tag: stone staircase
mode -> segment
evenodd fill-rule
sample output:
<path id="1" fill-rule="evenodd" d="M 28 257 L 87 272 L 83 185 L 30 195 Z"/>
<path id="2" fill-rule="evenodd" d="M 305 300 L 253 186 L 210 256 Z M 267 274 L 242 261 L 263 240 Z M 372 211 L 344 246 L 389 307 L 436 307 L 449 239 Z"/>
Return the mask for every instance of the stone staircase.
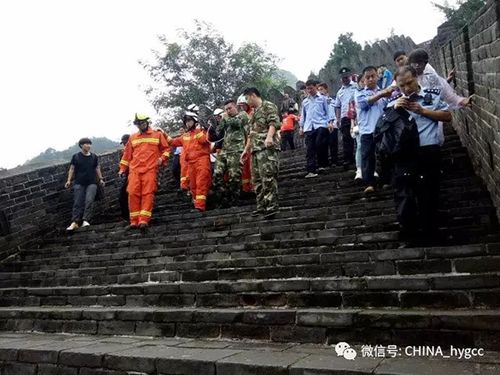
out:
<path id="1" fill-rule="evenodd" d="M 232 208 L 201 213 L 191 211 L 190 205 L 181 201 L 170 182 L 162 187 L 158 195 L 152 226 L 147 234 L 126 231 L 124 222 L 104 222 L 81 230 L 70 236 L 64 233 L 44 239 L 40 248 L 24 250 L 0 265 L 0 331 L 0 374 L 240 374 L 343 374 L 360 373 L 395 374 L 500 373 L 499 358 L 493 353 L 478 362 L 443 361 L 409 358 L 361 358 L 361 345 L 429 346 L 483 348 L 489 351 L 500 350 L 500 235 L 493 205 L 479 178 L 474 175 L 468 155 L 449 126 L 444 150 L 440 216 L 442 242 L 428 246 L 401 249 L 391 191 L 380 191 L 366 198 L 353 180 L 353 172 L 335 168 L 313 180 L 304 180 L 304 150 L 282 152 L 279 188 L 281 211 L 272 221 L 249 216 L 255 204 L 251 198 Z M 338 357 L 331 346 L 343 340 L 359 350 L 355 362 Z"/>

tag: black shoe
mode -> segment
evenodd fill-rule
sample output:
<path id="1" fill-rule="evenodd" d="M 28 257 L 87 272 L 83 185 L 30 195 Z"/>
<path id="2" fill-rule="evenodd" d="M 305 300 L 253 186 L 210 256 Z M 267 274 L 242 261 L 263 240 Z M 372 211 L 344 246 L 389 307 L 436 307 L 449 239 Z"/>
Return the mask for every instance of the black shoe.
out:
<path id="1" fill-rule="evenodd" d="M 265 213 L 263 212 L 265 211 L 259 210 L 254 210 L 253 212 L 252 210 L 251 216 L 254 217 L 258 216 Z"/>
<path id="2" fill-rule="evenodd" d="M 139 223 L 139 228 L 142 234 L 143 234 L 147 233 L 149 225 L 145 223 L 141 223 L 140 225 Z"/>
<path id="3" fill-rule="evenodd" d="M 275 217 L 278 212 L 277 208 L 276 210 L 272 210 L 268 211 L 264 214 L 264 219 L 271 219 L 275 218 Z"/>
<path id="4" fill-rule="evenodd" d="M 129 225 L 125 228 L 126 231 L 130 231 L 135 230 L 139 228 L 137 225 L 131 224 Z"/>

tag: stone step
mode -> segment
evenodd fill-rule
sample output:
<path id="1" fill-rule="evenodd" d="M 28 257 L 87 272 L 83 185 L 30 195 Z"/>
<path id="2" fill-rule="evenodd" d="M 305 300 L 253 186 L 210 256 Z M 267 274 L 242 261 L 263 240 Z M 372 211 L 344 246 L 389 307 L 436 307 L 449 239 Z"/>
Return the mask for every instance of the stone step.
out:
<path id="1" fill-rule="evenodd" d="M 356 276 L 323 277 L 315 278 L 306 277 L 302 278 L 230 281 L 147 283 L 138 284 L 71 287 L 31 288 L 10 288 L 0 289 L 0 306 L 168 306 L 217 307 L 390 307 L 413 308 L 417 307 L 442 308 L 450 307 L 463 308 L 500 308 L 500 272 L 481 273 L 472 274 L 445 273 L 412 275 Z"/>
<path id="2" fill-rule="evenodd" d="M 272 221 L 265 223 L 256 223 L 252 226 L 238 223 L 228 226 L 227 230 L 220 228 L 210 227 L 211 231 L 195 233 L 190 229 L 181 229 L 169 228 L 170 237 L 161 234 L 161 228 L 152 228 L 150 235 L 156 239 L 156 244 L 165 244 L 165 246 L 148 246 L 146 250 L 135 244 L 133 237 L 128 243 L 116 242 L 111 238 L 102 238 L 100 242 L 111 249 L 126 250 L 128 254 L 122 259 L 116 252 L 98 251 L 89 252 L 88 246 L 76 245 L 69 251 L 63 247 L 44 248 L 42 252 L 37 250 L 22 252 L 19 256 L 20 261 L 14 261 L 0 266 L 0 271 L 8 271 L 13 272 L 26 271 L 47 270 L 59 268 L 75 268 L 75 264 L 91 267 L 98 264 L 102 266 L 118 265 L 121 259 L 125 262 L 133 263 L 133 258 L 151 257 L 168 255 L 167 249 L 191 245 L 190 241 L 198 240 L 224 238 L 225 243 L 230 243 L 231 238 L 238 242 L 243 238 L 251 236 L 253 238 L 260 234 L 260 240 L 278 240 L 283 239 L 283 232 L 288 236 L 300 236 L 304 238 L 336 235 L 341 236 L 358 235 L 371 232 L 397 230 L 398 226 L 395 217 L 391 215 L 384 215 L 354 219 L 319 221 L 294 219 L 295 218 Z M 478 227 L 481 221 L 465 215 L 451 220 L 443 231 L 450 235 L 456 226 L 461 232 L 467 227 L 471 230 Z M 40 262 L 44 257 L 51 258 L 58 258 L 45 262 Z M 166 250 L 159 254 L 150 250 Z M 88 234 L 90 240 L 94 232 Z M 131 258 L 130 254 L 138 254 Z"/>
<path id="3" fill-rule="evenodd" d="M 354 276 L 407 275 L 459 272 L 479 273 L 500 271 L 500 256 L 472 256 L 464 259 L 462 254 L 457 259 L 451 256 L 447 259 L 431 260 L 400 260 L 394 259 L 390 260 L 376 259 L 374 261 L 364 260 L 343 261 L 349 257 L 336 256 L 338 254 L 309 254 L 292 257 L 287 259 L 280 256 L 269 259 L 249 260 L 241 260 L 233 262 L 233 267 L 224 268 L 226 261 L 221 261 L 219 266 L 211 261 L 204 261 L 208 264 L 212 264 L 213 268 L 190 268 L 188 263 L 182 263 L 178 265 L 170 263 L 163 263 L 125 267 L 121 266 L 94 268 L 85 268 L 65 270 L 10 273 L 0 273 L 0 287 L 6 288 L 19 286 L 24 287 L 72 286 L 118 284 L 164 281 L 193 281 L 267 279 L 272 278 Z"/>
<path id="4" fill-rule="evenodd" d="M 318 344 L 298 344 L 220 339 L 210 340 L 184 338 L 116 337 L 97 335 L 49 334 L 31 333 L 0 333 L 0 365 L 4 370 L 4 374 L 40 375 L 48 374 L 85 375 L 123 375 L 130 374 L 153 375 L 168 374 L 201 375 L 333 375 L 341 374 L 444 375 L 494 375 L 500 372 L 500 353 L 482 349 L 466 360 L 462 357 L 465 352 L 449 346 L 442 349 L 448 358 L 440 356 L 419 355 L 417 348 L 399 346 L 394 343 L 389 347 L 379 348 L 375 351 L 366 344 L 360 345 L 348 344 L 356 356 L 353 361 L 338 355 L 335 349 L 336 341 L 332 345 Z"/>
<path id="5" fill-rule="evenodd" d="M 217 247 L 211 247 L 212 252 L 208 254 L 203 252 L 204 248 L 197 253 L 192 252 L 193 247 L 190 248 L 190 253 L 186 253 L 183 246 L 176 248 L 172 246 L 167 248 L 157 245 L 150 245 L 145 250 L 137 246 L 123 247 L 117 247 L 121 251 L 113 253 L 99 252 L 77 256 L 73 255 L 69 256 L 62 251 L 59 257 L 52 257 L 44 263 L 40 262 L 41 257 L 35 258 L 28 256 L 23 256 L 24 260 L 14 261 L 0 266 L 0 272 L 22 272 L 45 271 L 60 269 L 69 269 L 98 267 L 146 265 L 158 262 L 200 261 L 207 260 L 221 260 L 229 261 L 232 253 L 226 252 L 219 253 Z M 298 227 L 306 227 L 317 230 L 342 229 L 342 223 L 337 222 L 333 228 L 321 223 L 299 224 L 284 226 L 282 232 L 287 230 L 294 231 Z M 295 255 L 298 251 L 284 249 L 279 254 L 258 252 L 249 254 L 248 257 L 255 258 L 290 254 Z M 302 249 L 300 253 L 320 253 L 339 251 L 334 247 L 319 249 Z M 368 259 L 371 252 L 367 250 L 361 253 L 356 251 L 352 259 L 361 257 Z M 349 229 L 338 233 L 347 235 L 356 233 L 356 229 Z M 241 253 L 241 246 L 234 248 L 239 254 L 238 260 L 245 255 Z M 266 235 L 272 232 L 267 228 L 260 233 Z M 222 231 L 220 236 L 233 234 Z M 394 220 L 387 216 L 388 223 Z M 385 219 L 383 216 L 377 219 Z M 349 222 L 356 222 L 351 219 Z M 350 251 L 355 251 L 352 247 Z M 248 234 L 252 233 L 249 229 Z M 490 245 L 494 248 L 494 244 Z"/>
<path id="6" fill-rule="evenodd" d="M 170 218 L 166 215 L 165 220 L 168 224 L 161 224 L 162 216 L 156 217 L 152 232 L 160 236 L 162 230 L 167 233 L 174 229 L 178 232 L 183 230 L 202 229 L 195 232 L 206 230 L 219 230 L 225 228 L 228 224 L 230 229 L 257 228 L 265 227 L 270 223 L 275 223 L 294 218 L 299 218 L 304 222 L 323 220 L 332 221 L 349 217 L 375 217 L 381 215 L 394 215 L 394 207 L 391 201 L 380 199 L 376 197 L 365 199 L 354 199 L 354 202 L 346 202 L 329 207 L 325 207 L 325 201 L 318 198 L 310 198 L 305 207 L 283 207 L 281 212 L 272 220 L 257 220 L 249 215 L 249 208 L 236 207 L 225 211 L 223 215 L 216 216 L 196 213 L 180 215 Z M 107 224 L 103 226 L 90 227 L 86 230 L 77 231 L 74 235 L 50 239 L 46 241 L 45 248 L 53 245 L 72 244 L 77 243 L 82 240 L 102 240 L 108 236 L 115 241 L 123 240 L 124 234 L 124 224 L 117 224 L 111 225 Z M 457 218 L 468 218 L 470 223 L 478 223 L 483 226 L 490 225 L 491 217 L 495 213 L 488 198 L 483 204 L 476 201 L 470 201 L 467 206 L 454 204 L 454 208 L 444 208 L 440 213 L 452 223 Z M 134 234 L 127 234 L 126 238 L 134 238 Z M 38 250 L 30 253 L 42 253 L 44 249 Z M 117 229 L 111 231 L 101 229 Z M 185 222 L 192 219 L 194 222 Z"/>
<path id="7" fill-rule="evenodd" d="M 117 307 L 110 308 L 38 307 L 0 307 L 0 326 L 3 331 L 8 331 L 112 335 L 172 337 L 250 339 L 272 342 L 291 342 L 332 344 L 342 340 L 354 344 L 401 345 L 461 345 L 467 347 L 481 347 L 492 350 L 499 349 L 498 336 L 500 329 L 500 311 L 469 309 L 460 310 L 438 309 L 413 310 L 399 309 L 337 309 L 333 308 L 279 309 L 232 309 Z"/>

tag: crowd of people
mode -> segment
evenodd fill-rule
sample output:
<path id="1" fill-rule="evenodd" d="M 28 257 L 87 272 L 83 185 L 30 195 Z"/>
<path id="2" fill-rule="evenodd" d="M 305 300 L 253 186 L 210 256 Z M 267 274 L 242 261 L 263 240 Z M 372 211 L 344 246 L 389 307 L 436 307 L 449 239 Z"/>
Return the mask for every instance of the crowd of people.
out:
<path id="1" fill-rule="evenodd" d="M 433 239 L 437 232 L 437 214 L 440 180 L 440 148 L 444 141 L 443 123 L 451 120 L 450 111 L 470 106 L 472 99 L 458 96 L 449 83 L 454 77 L 453 70 L 447 80 L 439 76 L 429 63 L 429 56 L 424 49 L 416 49 L 408 55 L 403 51 L 394 52 L 395 73 L 384 66 L 367 66 L 357 75 L 348 67 L 342 67 L 339 72 L 340 90 L 331 97 L 327 83 L 310 79 L 305 84 L 298 104 L 286 94 L 279 107 L 264 99 L 256 86 L 248 88 L 236 99 L 228 98 L 221 108 L 215 108 L 209 125 L 200 120 L 198 104 L 190 105 L 182 115 L 183 125 L 177 137 L 171 137 L 161 129 L 154 129 L 149 116 L 137 112 L 133 121 L 139 132 L 121 139 L 124 146 L 119 172 L 126 182 L 122 195 L 123 216 L 128 215 L 130 229 L 147 229 L 151 218 L 158 181 L 158 170 L 172 156 L 172 172 L 179 187 L 181 197 L 191 199 L 194 209 L 204 212 L 207 207 L 207 198 L 210 193 L 218 207 L 230 207 L 237 204 L 242 191 L 256 193 L 256 208 L 252 215 L 272 219 L 279 211 L 278 188 L 279 150 L 294 149 L 297 132 L 306 142 L 305 179 L 318 178 L 330 168 L 337 166 L 354 171 L 354 180 L 364 184 L 363 193 L 370 196 L 380 189 L 393 189 L 402 238 L 410 240 L 423 233 Z M 79 143 L 81 152 L 73 156 L 66 184 L 67 189 L 75 176 L 73 219 L 69 231 L 88 225 L 92 212 L 92 203 L 98 184 L 104 185 L 97 157 L 90 152 L 90 139 L 82 139 Z"/>

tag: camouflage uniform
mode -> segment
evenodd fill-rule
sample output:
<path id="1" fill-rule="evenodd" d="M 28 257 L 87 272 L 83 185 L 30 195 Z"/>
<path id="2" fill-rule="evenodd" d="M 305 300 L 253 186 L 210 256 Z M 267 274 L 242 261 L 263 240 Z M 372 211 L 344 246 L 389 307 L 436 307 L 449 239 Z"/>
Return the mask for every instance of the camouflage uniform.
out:
<path id="1" fill-rule="evenodd" d="M 249 120 L 248 116 L 245 112 L 241 112 L 233 117 L 225 117 L 217 126 L 217 134 L 223 133 L 224 135 L 222 150 L 217 156 L 215 165 L 214 178 L 214 184 L 213 188 L 219 200 L 227 199 L 227 204 L 232 204 L 238 199 L 241 187 L 241 179 L 242 171 L 240 163 L 240 156 L 244 149 L 247 137 Z M 228 184 L 226 185 L 224 180 L 226 172 L 228 173 Z"/>
<path id="2" fill-rule="evenodd" d="M 268 101 L 263 101 L 261 106 L 255 110 L 250 125 L 250 135 L 252 146 L 252 181 L 254 185 L 257 198 L 257 211 L 264 213 L 269 213 L 278 210 L 279 206 L 278 201 L 278 185 L 277 180 L 279 167 L 278 156 L 280 140 L 278 132 L 280 125 L 280 121 L 278 111 L 276 105 Z M 270 124 L 277 128 L 273 141 L 273 146 L 266 148 L 264 144 Z"/>

